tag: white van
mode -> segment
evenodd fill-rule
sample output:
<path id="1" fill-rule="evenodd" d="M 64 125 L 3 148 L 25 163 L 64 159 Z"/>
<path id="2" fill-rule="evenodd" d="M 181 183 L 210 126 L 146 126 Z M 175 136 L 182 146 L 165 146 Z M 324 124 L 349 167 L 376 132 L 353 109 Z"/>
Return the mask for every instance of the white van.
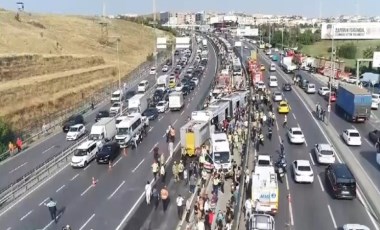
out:
<path id="1" fill-rule="evenodd" d="M 88 140 L 78 146 L 73 155 L 71 161 L 71 166 L 74 168 L 80 168 L 85 167 L 95 158 L 96 154 L 98 151 L 99 147 L 96 141 Z"/>
<path id="2" fill-rule="evenodd" d="M 230 148 L 227 135 L 224 133 L 213 133 L 210 138 L 210 142 L 211 146 L 210 148 L 212 157 L 212 161 L 214 162 L 214 166 L 216 170 L 223 169 L 224 172 L 228 175 L 232 175 L 232 157 L 230 152 Z"/>
<path id="3" fill-rule="evenodd" d="M 144 127 L 144 123 L 142 119 L 142 115 L 139 113 L 133 113 L 129 115 L 128 115 L 126 119 L 122 120 L 119 124 L 116 125 L 117 133 L 115 139 L 117 143 L 119 143 L 120 147 L 123 148 L 128 147 L 131 143 L 132 139 L 136 137 L 137 136 L 141 135 L 142 130 Z"/>
<path id="4" fill-rule="evenodd" d="M 278 85 L 277 77 L 275 76 L 270 76 L 269 79 L 269 87 L 277 87 Z"/>
<path id="5" fill-rule="evenodd" d="M 137 91 L 140 92 L 145 92 L 149 87 L 149 82 L 146 80 L 141 81 L 138 85 L 138 87 Z"/>

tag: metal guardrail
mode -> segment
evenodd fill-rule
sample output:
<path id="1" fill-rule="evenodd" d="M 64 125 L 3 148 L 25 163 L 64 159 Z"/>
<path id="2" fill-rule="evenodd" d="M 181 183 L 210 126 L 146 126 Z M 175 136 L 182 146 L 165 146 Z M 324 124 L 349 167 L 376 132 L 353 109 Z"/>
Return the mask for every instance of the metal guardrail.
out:
<path id="1" fill-rule="evenodd" d="M 79 141 L 54 155 L 46 160 L 35 168 L 24 175 L 6 187 L 0 190 L 0 209 L 16 199 L 38 184 L 42 180 L 46 179 L 46 175 L 48 176 L 55 172 L 51 169 L 58 169 L 53 165 L 61 165 L 61 161 L 67 162 L 67 158 L 73 153 L 73 150 L 87 139 L 87 135 L 83 137 Z M 167 57 L 163 57 L 159 62 L 160 66 Z M 110 94 L 107 94 L 109 98 Z M 154 88 L 152 86 L 151 90 Z M 125 109 L 123 112 L 127 111 Z"/>
<path id="2" fill-rule="evenodd" d="M 42 124 L 38 124 L 34 131 L 29 131 L 25 132 L 26 134 L 20 136 L 23 141 L 23 145 L 29 145 L 40 138 L 46 135 L 57 127 L 61 125 L 63 121 L 73 114 L 83 114 L 91 109 L 91 104 L 93 101 L 95 105 L 100 103 L 107 99 L 114 89 L 118 87 L 118 82 L 116 81 L 109 85 L 93 95 L 95 95 L 91 100 L 78 104 L 74 105 L 69 108 L 52 115 L 51 117 L 58 118 L 47 124 L 46 125 L 46 130 L 42 130 Z M 148 61 L 143 63 L 136 68 L 128 74 L 122 78 L 127 78 L 130 80 L 127 82 L 134 81 L 131 77 L 135 75 L 140 75 L 149 70 L 151 65 L 155 63 L 152 61 Z M 14 156 L 8 150 L 0 154 L 0 162 L 10 157 Z M 166 55 L 160 58 L 160 62 L 170 57 Z M 27 134 L 30 132 L 35 132 L 32 134 Z M 45 120 L 44 118 L 40 120 Z M 128 88 L 129 84 L 127 83 Z M 18 153 L 14 154 L 17 155 Z"/>

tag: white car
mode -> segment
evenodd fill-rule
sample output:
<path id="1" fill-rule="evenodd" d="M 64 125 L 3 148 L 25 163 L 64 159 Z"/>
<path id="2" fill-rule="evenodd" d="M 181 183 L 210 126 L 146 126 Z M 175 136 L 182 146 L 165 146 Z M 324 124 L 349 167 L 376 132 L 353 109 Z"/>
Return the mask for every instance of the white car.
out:
<path id="1" fill-rule="evenodd" d="M 66 135 L 66 140 L 76 140 L 80 137 L 84 135 L 86 131 L 85 126 L 82 124 L 78 124 L 76 125 L 70 126 L 68 133 Z"/>
<path id="2" fill-rule="evenodd" d="M 347 145 L 352 146 L 361 146 L 362 143 L 360 133 L 355 129 L 347 129 L 343 131 L 342 136 L 343 139 Z"/>
<path id="3" fill-rule="evenodd" d="M 163 113 L 168 110 L 169 106 L 169 103 L 166 101 L 159 101 L 156 106 L 156 110 L 157 109 L 159 113 Z"/>
<path id="4" fill-rule="evenodd" d="M 248 49 L 248 46 L 244 46 L 244 49 Z"/>
<path id="5" fill-rule="evenodd" d="M 175 91 L 179 92 L 182 92 L 183 87 L 184 86 L 180 83 L 176 85 L 175 90 Z"/>
<path id="6" fill-rule="evenodd" d="M 370 228 L 366 226 L 359 224 L 347 224 L 343 225 L 343 226 L 342 230 L 370 230 Z"/>
<path id="7" fill-rule="evenodd" d="M 318 90 L 318 94 L 322 96 L 324 96 L 331 91 L 329 89 L 328 87 L 320 87 Z"/>
<path id="8" fill-rule="evenodd" d="M 264 82 L 260 81 L 259 80 L 256 84 L 257 90 L 265 90 L 266 87 Z"/>
<path id="9" fill-rule="evenodd" d="M 319 164 L 331 164 L 335 163 L 336 158 L 335 157 L 335 152 L 331 145 L 326 143 L 318 143 L 320 144 L 316 144 L 314 150 L 315 156 Z"/>
<path id="10" fill-rule="evenodd" d="M 277 48 L 274 49 L 275 52 L 279 52 L 279 49 Z"/>
<path id="11" fill-rule="evenodd" d="M 307 85 L 305 89 L 305 92 L 308 94 L 315 94 L 316 92 L 316 88 L 315 84 L 310 83 L 308 84 Z"/>
<path id="12" fill-rule="evenodd" d="M 273 62 L 270 66 L 270 71 L 276 71 L 276 66 Z"/>
<path id="13" fill-rule="evenodd" d="M 269 79 L 269 87 L 278 87 L 278 83 L 277 78 L 276 76 L 270 76 Z"/>
<path id="14" fill-rule="evenodd" d="M 283 97 L 281 92 L 280 92 L 277 91 L 273 93 L 273 101 L 278 102 L 283 100 Z"/>
<path id="15" fill-rule="evenodd" d="M 378 102 L 376 103 L 380 104 L 380 94 L 374 94 L 376 93 L 372 94 L 372 100 Z"/>
<path id="16" fill-rule="evenodd" d="M 162 72 L 167 72 L 169 69 L 170 68 L 166 65 L 165 64 L 162 68 Z M 155 74 L 155 73 L 154 72 L 154 74 Z"/>
<path id="17" fill-rule="evenodd" d="M 194 85 L 198 85 L 199 82 L 198 78 L 194 77 L 190 80 L 192 81 L 196 84 Z"/>
<path id="18" fill-rule="evenodd" d="M 378 109 L 379 105 L 379 104 L 376 100 L 372 98 L 371 109 L 376 110 Z"/>
<path id="19" fill-rule="evenodd" d="M 313 183 L 314 179 L 314 175 L 313 170 L 309 161 L 307 160 L 294 160 L 292 166 L 293 164 L 293 168 L 294 178 L 295 182 L 300 183 Z"/>
<path id="20" fill-rule="evenodd" d="M 116 103 L 113 103 L 109 110 L 111 114 L 115 114 L 119 113 L 122 106 L 123 105 L 119 102 L 114 102 Z"/>
<path id="21" fill-rule="evenodd" d="M 89 140 L 85 141 L 85 142 L 78 146 L 76 150 L 75 150 L 71 160 L 71 166 L 75 168 L 78 167 L 85 167 L 94 159 L 99 148 L 100 148 L 101 142 Z"/>
<path id="22" fill-rule="evenodd" d="M 356 84 L 358 81 L 356 77 L 351 77 L 347 79 L 346 78 L 346 82 L 352 84 Z"/>
<path id="23" fill-rule="evenodd" d="M 156 67 L 152 67 L 149 72 L 150 75 L 155 75 L 156 73 Z"/>
<path id="24" fill-rule="evenodd" d="M 302 128 L 296 127 L 292 127 L 291 129 L 290 127 L 287 133 L 287 137 L 288 135 L 289 141 L 293 144 L 303 144 L 305 141 L 304 135 L 301 129 Z"/>

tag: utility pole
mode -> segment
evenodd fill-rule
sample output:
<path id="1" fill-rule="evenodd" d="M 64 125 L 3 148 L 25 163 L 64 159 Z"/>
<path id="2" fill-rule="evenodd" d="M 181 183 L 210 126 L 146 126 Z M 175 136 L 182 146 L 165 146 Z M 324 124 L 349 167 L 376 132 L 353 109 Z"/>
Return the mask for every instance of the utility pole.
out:
<path id="1" fill-rule="evenodd" d="M 157 24 L 156 17 L 156 0 L 153 0 L 152 5 L 153 3 L 153 16 L 154 30 L 154 34 L 156 35 L 155 37 L 157 42 L 156 22 Z M 154 44 L 154 58 L 156 71 L 155 75 L 155 79 L 157 79 L 158 65 L 157 67 L 158 59 L 157 61 L 158 57 L 157 46 L 156 41 Z"/>
<path id="2" fill-rule="evenodd" d="M 329 94 L 327 110 L 328 114 L 327 120 L 326 124 L 328 125 L 330 121 L 331 107 L 331 95 L 332 89 L 333 79 L 335 79 L 335 50 L 334 45 L 335 27 L 333 23 L 332 26 L 331 48 L 331 68 L 329 82 Z"/>

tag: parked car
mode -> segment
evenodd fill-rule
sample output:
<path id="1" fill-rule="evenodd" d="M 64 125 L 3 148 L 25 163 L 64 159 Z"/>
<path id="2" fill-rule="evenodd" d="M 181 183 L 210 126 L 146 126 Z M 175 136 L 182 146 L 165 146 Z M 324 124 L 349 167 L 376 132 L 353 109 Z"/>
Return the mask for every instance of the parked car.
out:
<path id="1" fill-rule="evenodd" d="M 329 88 L 324 86 L 322 88 L 321 86 L 318 90 L 318 94 L 322 96 L 323 96 L 330 92 Z"/>
<path id="2" fill-rule="evenodd" d="M 82 115 L 73 115 L 71 116 L 67 119 L 64 121 L 62 126 L 63 132 L 67 133 L 68 132 L 70 127 L 77 124 L 84 124 L 84 119 Z"/>

